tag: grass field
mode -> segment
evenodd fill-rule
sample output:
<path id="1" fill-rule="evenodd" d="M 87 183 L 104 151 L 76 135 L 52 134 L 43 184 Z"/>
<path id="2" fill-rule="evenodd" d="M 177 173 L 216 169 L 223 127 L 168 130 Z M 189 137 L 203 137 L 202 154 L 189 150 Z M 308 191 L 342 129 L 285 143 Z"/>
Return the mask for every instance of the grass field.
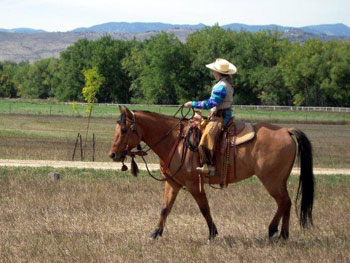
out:
<path id="1" fill-rule="evenodd" d="M 86 127 L 86 118 L 80 117 L 36 115 L 0 114 L 0 158 L 2 159 L 71 160 L 76 137 L 78 132 L 82 134 L 84 140 Z M 315 166 L 319 167 L 336 168 L 350 168 L 350 127 L 349 125 L 296 124 L 280 124 L 280 125 L 289 127 L 293 126 L 301 129 L 308 135 L 314 147 L 314 154 Z M 91 160 L 92 152 L 92 148 L 91 138 L 93 132 L 96 137 L 96 161 L 109 161 L 108 152 L 113 139 L 116 118 L 101 118 L 92 118 L 90 126 L 89 139 L 87 146 L 87 151 L 86 160 Z M 152 162 L 157 162 L 157 157 L 151 154 L 147 159 Z M 80 160 L 79 152 L 77 152 L 75 160 Z"/>
<path id="2" fill-rule="evenodd" d="M 316 112 L 304 112 L 282 111 L 250 110 L 235 109 L 234 112 L 237 118 L 241 120 L 256 121 L 264 121 L 284 123 L 307 123 L 330 124 L 350 124 L 350 113 Z M 0 114 L 15 114 L 61 116 L 80 117 L 86 115 L 86 106 L 77 104 L 75 109 L 73 108 L 72 103 L 64 104 L 46 101 L 36 100 L 27 101 L 25 100 L 0 100 Z M 107 105 L 99 104 L 94 107 L 92 114 L 93 117 L 115 118 L 119 113 L 118 107 L 115 105 Z M 133 110 L 145 110 L 172 115 L 178 110 L 178 107 L 171 107 L 155 105 L 146 105 L 140 106 L 132 105 L 128 107 Z M 209 112 L 204 111 L 204 115 Z"/>
<path id="3" fill-rule="evenodd" d="M 302 233 L 292 206 L 290 240 L 286 242 L 269 243 L 267 237 L 268 225 L 277 206 L 261 184 L 254 178 L 231 186 L 226 190 L 222 191 L 206 188 L 214 220 L 218 228 L 219 236 L 210 246 L 206 246 L 207 234 L 207 226 L 194 201 L 187 191 L 181 191 L 170 215 L 162 238 L 152 242 L 148 238 L 158 220 L 162 198 L 163 185 L 150 179 L 143 174 L 136 178 L 109 171 L 65 169 L 57 170 L 61 175 L 60 181 L 51 181 L 46 177 L 51 168 L 0 168 L 0 262 L 350 262 L 350 256 L 350 211 L 350 176 L 316 176 L 316 194 L 314 210 L 314 219 L 315 227 Z M 291 177 L 288 183 L 292 199 L 295 198 L 298 177 Z"/>

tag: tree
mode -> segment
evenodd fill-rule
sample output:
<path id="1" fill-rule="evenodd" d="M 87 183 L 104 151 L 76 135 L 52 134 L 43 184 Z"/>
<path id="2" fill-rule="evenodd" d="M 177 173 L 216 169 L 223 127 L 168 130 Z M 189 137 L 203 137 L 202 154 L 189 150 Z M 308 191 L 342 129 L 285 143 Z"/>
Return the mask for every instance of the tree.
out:
<path id="1" fill-rule="evenodd" d="M 43 59 L 36 62 L 30 67 L 28 69 L 22 82 L 22 87 L 20 91 L 20 95 L 25 97 L 45 99 L 54 96 L 55 92 L 55 88 L 59 85 L 59 78 L 58 74 L 60 65 L 58 59 L 51 58 L 49 59 Z"/>
<path id="2" fill-rule="evenodd" d="M 83 70 L 93 67 L 91 58 L 92 56 L 92 49 L 90 43 L 87 39 L 80 39 L 73 45 L 67 48 L 67 51 L 61 52 L 60 56 L 61 68 L 59 76 L 61 80 L 60 84 L 55 91 L 55 95 L 59 100 L 64 101 L 83 100 L 81 91 L 84 85 L 84 79 Z"/>
<path id="3" fill-rule="evenodd" d="M 16 84 L 15 77 L 16 72 L 18 68 L 17 64 L 10 62 L 3 62 L 5 63 L 0 63 L 0 97 L 7 97 L 12 98 L 17 96 L 18 89 Z"/>
<path id="4" fill-rule="evenodd" d="M 129 75 L 133 77 L 132 84 L 132 89 L 135 95 L 139 95 L 133 101 L 144 101 L 148 103 L 165 104 L 175 104 L 179 101 L 184 101 L 188 96 L 186 91 L 187 79 L 187 75 L 189 64 L 189 60 L 186 56 L 181 42 L 171 34 L 161 33 L 145 41 L 142 45 L 138 45 L 132 48 L 130 58 L 125 60 L 123 64 Z"/>
<path id="5" fill-rule="evenodd" d="M 106 36 L 94 41 L 89 41 L 86 39 L 79 40 L 65 51 L 61 53 L 60 62 L 61 60 L 61 72 L 60 77 L 62 81 L 56 92 L 56 96 L 61 100 L 83 100 L 81 92 L 84 82 L 83 70 L 88 68 L 97 67 L 98 71 L 105 79 L 96 96 L 100 102 L 111 102 L 128 103 L 130 100 L 130 94 L 129 90 L 130 82 L 128 77 L 122 67 L 122 61 L 124 57 L 128 55 L 130 47 L 129 42 L 118 40 L 113 40 L 110 36 Z"/>
<path id="6" fill-rule="evenodd" d="M 83 70 L 83 72 L 85 80 L 85 86 L 82 90 L 82 93 L 84 98 L 87 103 L 87 106 L 88 120 L 85 139 L 84 150 L 84 156 L 86 152 L 86 150 L 87 140 L 91 115 L 94 104 L 96 100 L 96 94 L 98 93 L 99 89 L 105 80 L 105 79 L 98 71 L 97 67 L 92 67 L 94 68 Z"/>
<path id="7" fill-rule="evenodd" d="M 320 87 L 323 80 L 327 75 L 327 67 L 324 58 L 325 45 L 319 40 L 307 40 L 304 44 L 295 43 L 287 54 L 282 60 L 280 65 L 283 74 L 283 78 L 293 97 L 293 104 L 299 106 L 299 105 L 318 106 L 326 106 L 326 100 L 324 94 L 320 91 Z"/>
<path id="8" fill-rule="evenodd" d="M 131 93 L 129 89 L 131 82 L 129 77 L 122 66 L 122 62 L 125 57 L 129 55 L 131 47 L 134 43 L 121 40 L 113 40 L 109 35 L 98 40 L 91 42 L 92 53 L 91 64 L 95 67 L 97 67 L 99 72 L 105 79 L 97 95 L 98 101 L 103 102 L 108 102 L 129 103 L 131 98 Z"/>

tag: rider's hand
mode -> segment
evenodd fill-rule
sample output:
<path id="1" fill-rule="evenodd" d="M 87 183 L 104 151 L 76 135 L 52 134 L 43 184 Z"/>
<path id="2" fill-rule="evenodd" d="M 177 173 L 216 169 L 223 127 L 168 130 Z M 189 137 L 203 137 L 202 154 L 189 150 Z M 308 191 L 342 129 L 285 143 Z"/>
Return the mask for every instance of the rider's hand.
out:
<path id="1" fill-rule="evenodd" d="M 184 107 L 191 108 L 192 106 L 192 105 L 191 101 L 189 101 L 185 103 L 184 106 Z"/>

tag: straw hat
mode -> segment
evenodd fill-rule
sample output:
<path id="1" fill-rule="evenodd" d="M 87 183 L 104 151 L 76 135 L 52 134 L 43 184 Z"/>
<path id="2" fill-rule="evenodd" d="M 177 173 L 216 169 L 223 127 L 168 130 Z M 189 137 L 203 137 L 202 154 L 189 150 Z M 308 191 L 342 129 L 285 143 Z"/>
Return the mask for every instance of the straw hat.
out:
<path id="1" fill-rule="evenodd" d="M 218 72 L 222 74 L 229 74 L 231 75 L 236 73 L 237 72 L 237 68 L 231 63 L 226 60 L 221 58 L 217 58 L 216 61 L 210 64 L 207 64 L 206 67 L 214 71 Z"/>

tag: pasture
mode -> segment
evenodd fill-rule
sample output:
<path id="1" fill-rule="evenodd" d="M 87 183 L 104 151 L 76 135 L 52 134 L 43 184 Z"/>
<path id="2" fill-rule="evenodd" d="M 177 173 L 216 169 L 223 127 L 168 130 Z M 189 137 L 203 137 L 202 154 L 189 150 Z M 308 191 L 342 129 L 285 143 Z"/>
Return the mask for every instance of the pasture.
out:
<path id="1" fill-rule="evenodd" d="M 316 191 L 314 211 L 315 227 L 304 232 L 300 230 L 293 204 L 292 209 L 289 241 L 269 242 L 267 237 L 268 225 L 277 206 L 256 177 L 231 186 L 225 191 L 215 190 L 205 186 L 214 219 L 220 235 L 210 246 L 205 245 L 208 233 L 206 223 L 189 192 L 181 191 L 170 215 L 162 238 L 152 242 L 148 238 L 158 221 L 163 193 L 163 183 L 156 182 L 142 173 L 136 179 L 125 173 L 111 171 L 80 169 L 58 169 L 62 179 L 50 182 L 47 175 L 53 168 L 0 168 L 0 262 L 206 262 L 300 262 L 350 262 L 350 223 L 348 219 L 350 215 L 350 177 L 339 175 L 316 175 Z M 75 141 L 78 131 L 84 138 L 87 120 L 84 116 L 85 107 L 81 106 L 74 113 L 71 105 L 62 105 L 22 102 L 15 107 L 0 101 L 0 159 L 71 160 Z M 239 120 L 275 122 L 282 126 L 299 128 L 307 134 L 314 146 L 314 166 L 328 168 L 350 168 L 350 114 L 311 112 L 279 112 L 236 110 L 236 114 Z M 94 116 L 91 120 L 86 160 L 91 160 L 91 133 L 96 135 L 96 161 L 109 161 L 107 154 L 113 138 L 118 109 L 110 106 L 99 106 L 94 108 Z M 288 182 L 291 197 L 294 201 L 299 178 L 292 175 Z M 173 114 L 177 108 L 154 108 L 150 107 L 141 109 Z M 153 153 L 146 157 L 149 162 L 156 163 L 158 159 Z"/>
<path id="2" fill-rule="evenodd" d="M 0 159 L 62 160 L 71 160 L 77 133 L 80 132 L 84 137 L 86 126 L 86 118 L 80 117 L 37 115 L 0 114 Z M 279 125 L 290 127 L 294 126 L 304 131 L 310 139 L 314 148 L 314 161 L 315 167 L 338 168 L 350 168 L 350 127 L 349 125 L 314 124 L 307 123 L 280 123 Z M 117 116 L 110 118 L 106 118 L 100 117 L 91 119 L 89 135 L 89 141 L 87 148 L 86 160 L 91 160 L 92 146 L 91 139 L 92 133 L 95 133 L 96 139 L 96 161 L 109 161 L 107 153 L 113 140 L 114 132 Z M 152 154 L 146 158 L 151 162 L 157 162 L 157 157 Z M 79 154 L 77 154 L 75 159 L 79 161 Z"/>
<path id="3" fill-rule="evenodd" d="M 234 112 L 237 118 L 237 119 L 255 122 L 258 121 L 263 121 L 285 123 L 299 123 L 322 124 L 350 124 L 350 114 L 345 112 L 332 112 L 310 111 L 296 111 L 284 110 L 279 111 L 246 109 L 234 108 Z M 54 101 L 44 100 L 12 100 L 0 99 L 0 114 L 11 114 L 40 115 L 57 116 L 80 117 L 86 116 L 86 105 L 81 104 L 67 103 L 58 103 Z M 117 105 L 109 104 L 95 104 L 92 114 L 93 117 L 116 118 L 119 113 Z M 128 107 L 132 110 L 146 110 L 165 114 L 172 115 L 178 110 L 178 106 L 144 105 L 129 105 Z M 207 115 L 209 111 L 202 111 Z"/>
<path id="4" fill-rule="evenodd" d="M 207 234 L 207 226 L 194 201 L 187 191 L 181 191 L 170 215 L 162 238 L 153 242 L 148 239 L 158 220 L 162 198 L 163 183 L 158 183 L 141 173 L 137 179 L 121 172 L 69 169 L 60 169 L 61 179 L 57 181 L 50 181 L 46 175 L 52 168 L 0 168 L 0 262 L 257 262 L 349 262 L 350 256 L 349 212 L 350 176 L 316 176 L 316 194 L 314 210 L 314 227 L 304 232 L 299 227 L 293 204 L 291 216 L 290 240 L 270 243 L 267 238 L 268 224 L 277 206 L 259 181 L 255 178 L 231 185 L 224 191 L 206 188 L 214 219 L 220 234 L 210 246 L 206 245 Z M 294 200 L 299 177 L 293 175 L 288 181 L 290 194 Z"/>

